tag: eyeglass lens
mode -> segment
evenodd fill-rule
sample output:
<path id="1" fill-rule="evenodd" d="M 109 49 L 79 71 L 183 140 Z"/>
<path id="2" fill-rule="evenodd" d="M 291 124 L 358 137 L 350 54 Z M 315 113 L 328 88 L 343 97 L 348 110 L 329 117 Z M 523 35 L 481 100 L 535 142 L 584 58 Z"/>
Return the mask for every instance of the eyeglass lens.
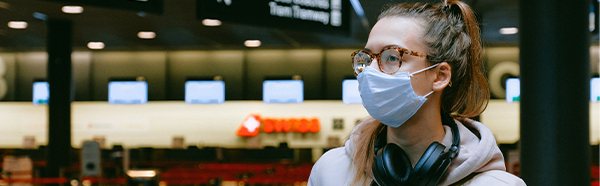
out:
<path id="1" fill-rule="evenodd" d="M 370 65 L 371 61 L 372 61 L 369 55 L 362 51 L 360 52 L 358 52 L 354 57 L 353 62 L 353 66 L 356 74 L 358 74 L 362 72 L 366 67 Z"/>
<path id="2" fill-rule="evenodd" d="M 402 56 L 398 50 L 394 49 L 388 49 L 381 52 L 380 56 L 380 60 L 378 63 L 380 70 L 386 73 L 394 73 L 398 71 L 400 67 Z M 371 63 L 372 60 L 368 54 L 363 51 L 361 51 L 354 55 L 353 64 L 356 75 L 360 73 Z"/>
<path id="3" fill-rule="evenodd" d="M 384 51 L 380 54 L 380 63 L 379 61 L 380 69 L 385 73 L 394 73 L 398 71 L 400 67 L 401 59 L 402 58 L 398 50 L 393 49 L 389 49 Z"/>

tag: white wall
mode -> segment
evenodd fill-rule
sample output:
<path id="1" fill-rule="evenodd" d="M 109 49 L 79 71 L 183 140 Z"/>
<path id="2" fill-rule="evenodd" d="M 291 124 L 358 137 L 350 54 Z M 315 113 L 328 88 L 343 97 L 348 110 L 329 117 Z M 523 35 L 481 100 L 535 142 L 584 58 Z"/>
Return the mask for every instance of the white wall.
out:
<path id="1" fill-rule="evenodd" d="M 245 118 L 251 114 L 258 114 L 264 117 L 282 118 L 319 117 L 322 128 L 320 132 L 315 134 L 285 133 L 260 134 L 264 146 L 277 146 L 281 142 L 287 142 L 291 148 L 327 148 L 327 138 L 331 136 L 337 137 L 343 141 L 348 136 L 355 124 L 356 120 L 367 116 L 366 110 L 359 104 L 347 105 L 339 101 L 306 101 L 300 104 L 266 104 L 261 101 L 227 101 L 222 104 L 186 104 L 181 101 L 166 101 L 164 102 L 150 102 L 145 105 L 111 105 L 106 102 L 74 102 L 72 106 L 72 145 L 76 148 L 80 147 L 84 140 L 90 140 L 98 136 L 103 136 L 106 140 L 107 149 L 118 143 L 126 148 L 146 147 L 167 148 L 171 147 L 172 138 L 178 136 L 184 137 L 186 145 L 209 146 L 218 146 L 232 148 L 242 148 L 246 146 L 246 138 L 236 136 L 235 132 Z M 0 117 L 3 121 L 0 125 L 0 148 L 21 148 L 23 136 L 35 136 L 37 145 L 45 145 L 47 141 L 47 106 L 34 106 L 29 102 L 5 102 L 0 104 Z M 519 138 L 519 103 L 507 103 L 503 100 L 492 100 L 486 111 L 481 117 L 482 123 L 489 127 L 495 135 L 499 143 L 515 143 Z M 590 107 L 590 143 L 594 145 L 599 143 L 600 103 L 592 103 Z M 344 118 L 344 130 L 333 130 L 333 118 Z"/>
<path id="2" fill-rule="evenodd" d="M 83 142 L 100 136 L 105 137 L 107 148 L 119 144 L 127 148 L 145 147 L 170 148 L 173 137 L 184 137 L 186 145 L 211 146 L 218 146 L 232 148 L 241 148 L 246 147 L 246 138 L 236 136 L 235 132 L 246 117 L 251 114 L 258 114 L 263 117 L 284 118 L 316 117 L 320 119 L 321 131 L 315 134 L 285 133 L 260 134 L 264 146 L 277 146 L 282 142 L 287 142 L 290 148 L 326 148 L 328 136 L 335 136 L 342 140 L 346 138 L 354 126 L 357 119 L 363 118 L 368 115 L 361 104 L 346 105 L 339 101 L 305 101 L 301 104 L 266 104 L 261 101 L 228 101 L 222 104 L 187 104 L 181 101 L 150 102 L 145 105 L 112 105 L 105 102 L 74 102 L 72 106 L 72 147 L 79 148 Z M 0 148 L 21 148 L 23 136 L 35 136 L 37 145 L 45 145 L 47 141 L 47 106 L 34 106 L 29 101 L 19 103 L 0 103 L 0 116 L 3 120 L 0 130 Z M 333 118 L 344 118 L 344 130 L 333 130 Z"/>

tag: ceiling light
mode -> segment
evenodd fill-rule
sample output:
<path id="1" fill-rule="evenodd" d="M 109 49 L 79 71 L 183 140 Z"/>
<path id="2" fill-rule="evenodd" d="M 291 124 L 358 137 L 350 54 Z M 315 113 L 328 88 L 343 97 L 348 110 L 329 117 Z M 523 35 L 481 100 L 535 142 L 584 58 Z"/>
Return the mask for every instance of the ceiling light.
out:
<path id="1" fill-rule="evenodd" d="M 219 26 L 221 25 L 221 21 L 220 20 L 212 19 L 204 19 L 202 22 L 203 25 L 208 26 Z"/>
<path id="2" fill-rule="evenodd" d="M 103 49 L 105 46 L 103 42 L 89 42 L 87 46 L 88 46 L 89 49 L 94 49 L 96 50 Z"/>
<path id="3" fill-rule="evenodd" d="M 505 27 L 507 28 L 502 28 L 499 30 L 500 34 L 506 35 L 510 35 L 518 33 L 518 29 L 515 27 Z"/>
<path id="4" fill-rule="evenodd" d="M 9 22 L 8 23 L 8 27 L 14 29 L 23 29 L 27 28 L 28 25 L 27 22 L 23 21 L 11 21 Z"/>
<path id="5" fill-rule="evenodd" d="M 84 7 L 78 6 L 63 6 L 62 9 L 63 12 L 69 14 L 78 14 L 82 13 L 84 9 L 82 8 Z"/>
<path id="6" fill-rule="evenodd" d="M 149 178 L 156 176 L 156 171 L 152 170 L 130 170 L 126 173 L 129 177 L 136 178 L 142 177 Z"/>
<path id="7" fill-rule="evenodd" d="M 259 40 L 246 40 L 244 43 L 245 46 L 248 47 L 259 47 L 261 45 L 261 41 Z"/>
<path id="8" fill-rule="evenodd" d="M 156 36 L 155 32 L 149 31 L 141 31 L 138 33 L 138 37 L 142 39 L 154 39 Z"/>

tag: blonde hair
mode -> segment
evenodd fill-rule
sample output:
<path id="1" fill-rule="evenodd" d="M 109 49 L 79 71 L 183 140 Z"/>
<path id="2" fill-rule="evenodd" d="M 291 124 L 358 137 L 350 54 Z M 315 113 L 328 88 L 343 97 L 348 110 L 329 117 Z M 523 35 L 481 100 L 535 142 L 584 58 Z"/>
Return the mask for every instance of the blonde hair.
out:
<path id="1" fill-rule="evenodd" d="M 479 27 L 472 9 L 466 4 L 457 0 L 447 0 L 446 2 L 433 5 L 429 4 L 399 4 L 385 9 L 379 17 L 379 19 L 394 17 L 415 19 L 423 22 L 425 32 L 422 37 L 422 41 L 427 50 L 430 65 L 446 62 L 451 66 L 452 72 L 450 85 L 443 90 L 441 108 L 455 118 L 460 120 L 465 118 L 479 116 L 485 109 L 489 101 L 489 88 L 483 72 L 482 57 L 482 50 Z M 360 135 L 353 139 L 355 151 L 353 163 L 358 171 L 352 183 L 357 183 L 363 178 L 373 177 L 371 168 L 374 158 L 373 147 L 378 134 L 384 126 L 377 120 L 363 120 L 356 131 L 360 131 Z"/>

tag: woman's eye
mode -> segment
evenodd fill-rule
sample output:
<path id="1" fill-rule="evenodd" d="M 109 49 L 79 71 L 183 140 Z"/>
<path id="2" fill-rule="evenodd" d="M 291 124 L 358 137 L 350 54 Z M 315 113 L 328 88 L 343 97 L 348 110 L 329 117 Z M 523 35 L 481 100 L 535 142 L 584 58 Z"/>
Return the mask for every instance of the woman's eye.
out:
<path id="1" fill-rule="evenodd" d="M 395 56 L 389 56 L 388 59 L 388 61 L 390 61 L 394 62 L 399 60 L 399 58 Z"/>

